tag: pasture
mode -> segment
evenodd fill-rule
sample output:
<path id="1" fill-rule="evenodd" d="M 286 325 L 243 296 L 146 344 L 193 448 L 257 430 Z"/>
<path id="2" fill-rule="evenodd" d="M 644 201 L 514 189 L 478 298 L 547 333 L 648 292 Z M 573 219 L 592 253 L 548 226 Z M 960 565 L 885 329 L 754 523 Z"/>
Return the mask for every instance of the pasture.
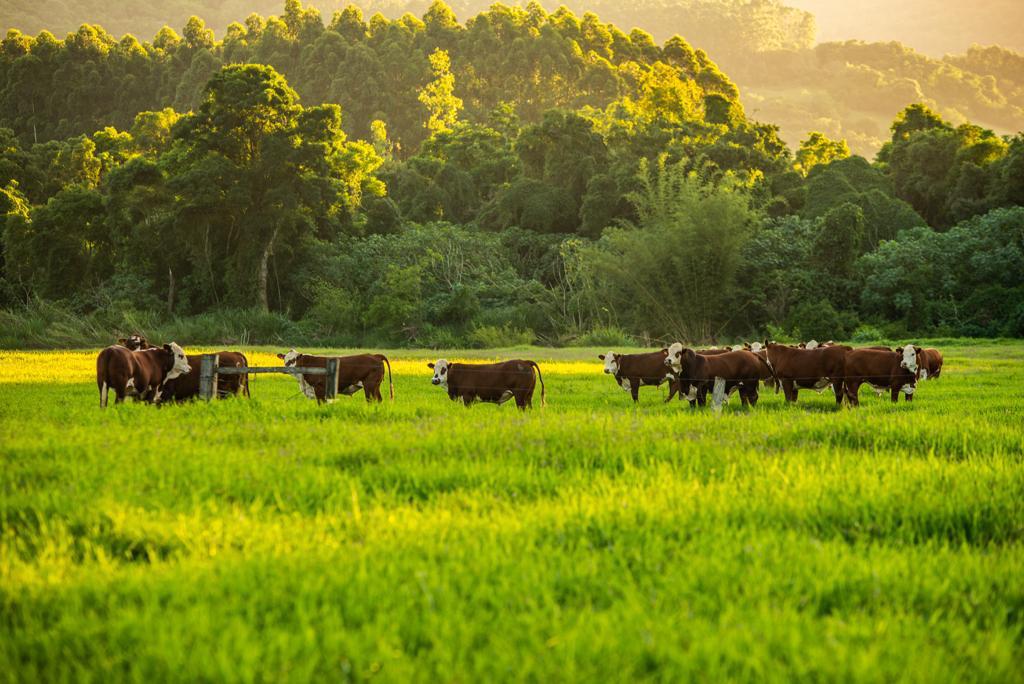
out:
<path id="1" fill-rule="evenodd" d="M 0 352 L 0 679 L 11 681 L 447 681 L 835 681 L 1024 681 L 1024 343 L 980 343 L 970 346 L 941 345 L 947 364 L 939 380 L 920 383 L 914 402 L 894 405 L 863 390 L 860 409 L 834 411 L 831 393 L 803 392 L 795 407 L 764 391 L 757 408 L 744 412 L 735 396 L 720 416 L 662 402 L 666 389 L 643 388 L 638 409 L 601 369 L 596 350 L 515 350 L 445 355 L 537 359 L 547 386 L 548 406 L 522 415 L 511 405 L 462 407 L 430 384 L 432 352 L 391 352 L 397 401 L 369 407 L 359 394 L 322 407 L 301 397 L 292 377 L 262 376 L 252 380 L 252 398 L 161 407 L 128 404 L 99 410 L 94 352 Z M 279 365 L 269 349 L 247 350 L 252 365 Z"/>

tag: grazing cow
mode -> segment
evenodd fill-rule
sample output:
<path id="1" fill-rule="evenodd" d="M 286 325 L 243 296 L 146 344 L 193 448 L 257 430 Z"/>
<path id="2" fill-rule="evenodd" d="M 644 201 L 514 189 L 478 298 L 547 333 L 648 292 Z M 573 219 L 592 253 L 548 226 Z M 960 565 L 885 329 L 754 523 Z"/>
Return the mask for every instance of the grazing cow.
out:
<path id="1" fill-rule="evenodd" d="M 668 353 L 664 363 L 670 367 L 681 383 L 697 390 L 701 402 L 709 387 L 713 387 L 713 407 L 719 411 L 722 404 L 733 391 L 739 391 L 743 406 L 755 406 L 758 399 L 758 389 L 761 379 L 771 375 L 771 371 L 765 361 L 750 351 L 741 350 L 711 355 L 705 355 L 684 347 L 681 343 L 673 343 L 668 349 Z"/>
<path id="2" fill-rule="evenodd" d="M 185 401 L 199 396 L 200 388 L 200 375 L 202 355 L 193 354 L 186 357 L 191 370 L 188 374 L 177 377 L 166 382 L 162 395 L 162 401 Z M 250 396 L 248 374 L 232 375 L 218 375 L 217 390 L 218 399 L 241 394 L 248 398 Z M 217 352 L 219 367 L 248 367 L 247 357 L 242 352 L 221 351 Z"/>
<path id="3" fill-rule="evenodd" d="M 940 376 L 944 360 L 940 351 L 934 348 L 927 348 L 923 350 L 923 361 L 920 371 L 920 378 L 928 380 L 937 378 Z"/>
<path id="4" fill-rule="evenodd" d="M 383 354 L 368 354 L 337 357 L 330 357 L 301 354 L 292 349 L 287 354 L 277 354 L 287 367 L 306 367 L 325 368 L 329 358 L 336 358 L 338 362 L 338 372 L 337 393 L 350 396 L 362 389 L 367 401 L 383 401 L 380 386 L 383 380 L 385 363 L 387 367 L 390 399 L 394 400 L 394 389 L 389 360 Z M 302 394 L 311 399 L 316 399 L 318 403 L 326 401 L 327 375 L 302 374 L 297 377 Z"/>
<path id="5" fill-rule="evenodd" d="M 490 364 L 449 363 L 445 358 L 426 365 L 434 371 L 432 384 L 446 389 L 449 397 L 453 401 L 461 399 L 467 408 L 476 400 L 500 405 L 513 398 L 520 411 L 532 406 L 532 399 L 537 380 L 541 385 L 541 406 L 545 405 L 545 389 L 539 366 L 533 360 L 513 360 Z"/>
<path id="6" fill-rule="evenodd" d="M 784 345 L 770 343 L 765 346 L 764 359 L 772 370 L 777 381 L 781 386 L 787 402 L 797 402 L 799 389 L 813 389 L 820 391 L 831 385 L 835 394 L 837 406 L 842 404 L 845 372 L 845 356 L 853 348 L 842 345 L 835 345 L 810 349 L 795 348 Z"/>
<path id="7" fill-rule="evenodd" d="M 150 402 L 160 401 L 164 382 L 190 372 L 186 355 L 180 346 L 173 342 L 162 347 L 132 351 L 121 345 L 109 346 L 101 351 L 97 359 L 97 384 L 100 394 L 100 407 L 105 408 L 108 402 L 108 394 L 112 389 L 116 396 L 115 403 L 121 403 L 128 394 L 135 394 L 140 399 Z"/>
<path id="8" fill-rule="evenodd" d="M 905 395 L 907 401 L 911 401 L 916 387 L 919 364 L 923 359 L 922 349 L 909 344 L 897 351 L 874 349 L 858 349 L 850 351 L 845 358 L 845 390 L 847 399 L 852 406 L 859 406 L 858 392 L 862 384 L 869 384 L 879 392 L 889 389 L 892 402 L 897 402 L 901 390 Z"/>
<path id="9" fill-rule="evenodd" d="M 682 395 L 679 385 L 666 367 L 665 361 L 669 349 L 663 349 L 655 352 L 638 354 L 620 354 L 612 351 L 597 356 L 604 362 L 604 373 L 613 375 L 618 385 L 624 390 L 630 392 L 634 402 L 638 402 L 638 393 L 641 386 L 659 386 L 668 380 L 670 393 L 666 401 L 670 401 L 678 391 Z"/>

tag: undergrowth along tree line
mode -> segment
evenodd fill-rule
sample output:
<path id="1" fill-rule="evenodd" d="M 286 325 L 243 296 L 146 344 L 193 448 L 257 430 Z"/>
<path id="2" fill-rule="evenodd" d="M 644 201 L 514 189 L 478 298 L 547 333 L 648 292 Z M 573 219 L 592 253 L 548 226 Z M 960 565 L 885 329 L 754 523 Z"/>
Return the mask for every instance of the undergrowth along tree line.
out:
<path id="1" fill-rule="evenodd" d="M 251 17 L 217 42 L 199 18 L 190 19 L 181 37 L 167 29 L 145 44 L 86 25 L 63 40 L 10 32 L 0 51 L 0 209 L 3 220 L 3 280 L 0 286 L 7 336 L 42 344 L 96 327 L 233 317 L 254 343 L 295 335 L 342 344 L 471 345 L 611 343 L 672 337 L 699 340 L 766 334 L 818 336 L 941 334 L 1024 335 L 1024 137 L 1004 138 L 976 125 L 951 125 L 921 103 L 909 105 L 893 122 L 891 139 L 873 162 L 849 154 L 846 144 L 812 132 L 794 154 L 773 127 L 747 118 L 736 87 L 705 53 L 677 37 L 659 46 L 643 31 L 624 32 L 594 16 L 497 6 L 460 25 L 446 5 L 435 1 L 423 18 L 365 19 L 350 7 L 325 24 L 315 11 L 289 0 L 281 17 Z M 196 332 L 213 342 L 221 332 L 215 324 Z"/>

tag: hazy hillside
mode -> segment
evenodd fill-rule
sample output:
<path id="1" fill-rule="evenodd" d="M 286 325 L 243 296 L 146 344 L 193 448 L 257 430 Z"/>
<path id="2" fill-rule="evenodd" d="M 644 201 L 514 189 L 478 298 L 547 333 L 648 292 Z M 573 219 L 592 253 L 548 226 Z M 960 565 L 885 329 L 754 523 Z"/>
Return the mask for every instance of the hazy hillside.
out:
<path id="1" fill-rule="evenodd" d="M 899 41 L 933 56 L 965 51 L 972 43 L 997 44 L 1024 51 L 1024 3 L 1019 0 L 989 0 L 985 2 L 966 3 L 958 0 L 904 0 L 900 2 L 885 0 L 859 0 L 853 3 L 842 0 L 787 0 L 786 4 L 806 10 L 816 15 L 820 41 L 857 39 L 869 41 Z"/>
<path id="2" fill-rule="evenodd" d="M 1006 48 L 1024 49 L 1024 2 L 1004 0 L 969 6 L 948 2 L 926 4 L 918 0 L 892 7 L 878 0 L 850 5 L 832 0 L 786 0 L 795 8 L 774 0 L 642 0 L 625 4 L 613 0 L 565 0 L 564 4 L 580 16 L 589 9 L 624 31 L 639 26 L 661 42 L 678 33 L 695 47 L 704 49 L 740 87 L 743 104 L 755 118 L 779 124 L 784 138 L 793 148 L 812 130 L 847 139 L 853 152 L 873 156 L 887 136 L 892 116 L 912 102 L 926 102 L 952 122 L 977 121 L 1004 135 L 1024 128 L 1023 56 L 1000 47 L 963 52 L 969 45 L 1000 43 Z M 113 3 L 100 0 L 7 0 L 0 9 L 0 27 L 14 26 L 32 35 L 45 27 L 61 37 L 84 22 L 99 24 L 116 36 L 130 32 L 142 40 L 150 40 L 165 23 L 180 31 L 190 15 L 197 14 L 221 36 L 231 22 L 241 22 L 252 13 L 281 15 L 283 0 L 169 0 L 161 4 L 132 0 Z M 364 0 L 361 4 L 367 17 L 378 11 L 393 19 L 407 12 L 421 17 L 433 0 Z M 459 19 L 467 20 L 491 5 L 491 0 L 453 0 L 449 4 Z M 349 0 L 313 0 L 325 25 Z M 903 41 L 867 44 L 846 39 Z M 540 3 L 552 10 L 561 2 L 549 0 Z M 844 41 L 815 45 L 816 32 L 819 39 Z M 947 51 L 962 53 L 946 58 L 933 56 Z M 522 0 L 509 0 L 509 5 L 526 5 Z"/>

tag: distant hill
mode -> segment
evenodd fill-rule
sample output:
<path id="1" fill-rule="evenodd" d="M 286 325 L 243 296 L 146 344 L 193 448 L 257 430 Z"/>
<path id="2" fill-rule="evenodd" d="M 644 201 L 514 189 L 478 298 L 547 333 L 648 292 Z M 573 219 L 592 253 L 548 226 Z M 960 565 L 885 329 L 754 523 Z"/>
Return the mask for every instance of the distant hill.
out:
<path id="1" fill-rule="evenodd" d="M 786 0 L 786 4 L 811 12 L 816 17 L 820 41 L 841 41 L 851 39 L 870 41 L 899 41 L 921 52 L 938 57 L 948 53 L 961 53 L 973 43 L 996 44 L 1024 52 L 1024 3 L 1019 0 L 990 0 L 968 3 L 957 0 L 859 0 L 852 2 L 845 0 Z"/>

